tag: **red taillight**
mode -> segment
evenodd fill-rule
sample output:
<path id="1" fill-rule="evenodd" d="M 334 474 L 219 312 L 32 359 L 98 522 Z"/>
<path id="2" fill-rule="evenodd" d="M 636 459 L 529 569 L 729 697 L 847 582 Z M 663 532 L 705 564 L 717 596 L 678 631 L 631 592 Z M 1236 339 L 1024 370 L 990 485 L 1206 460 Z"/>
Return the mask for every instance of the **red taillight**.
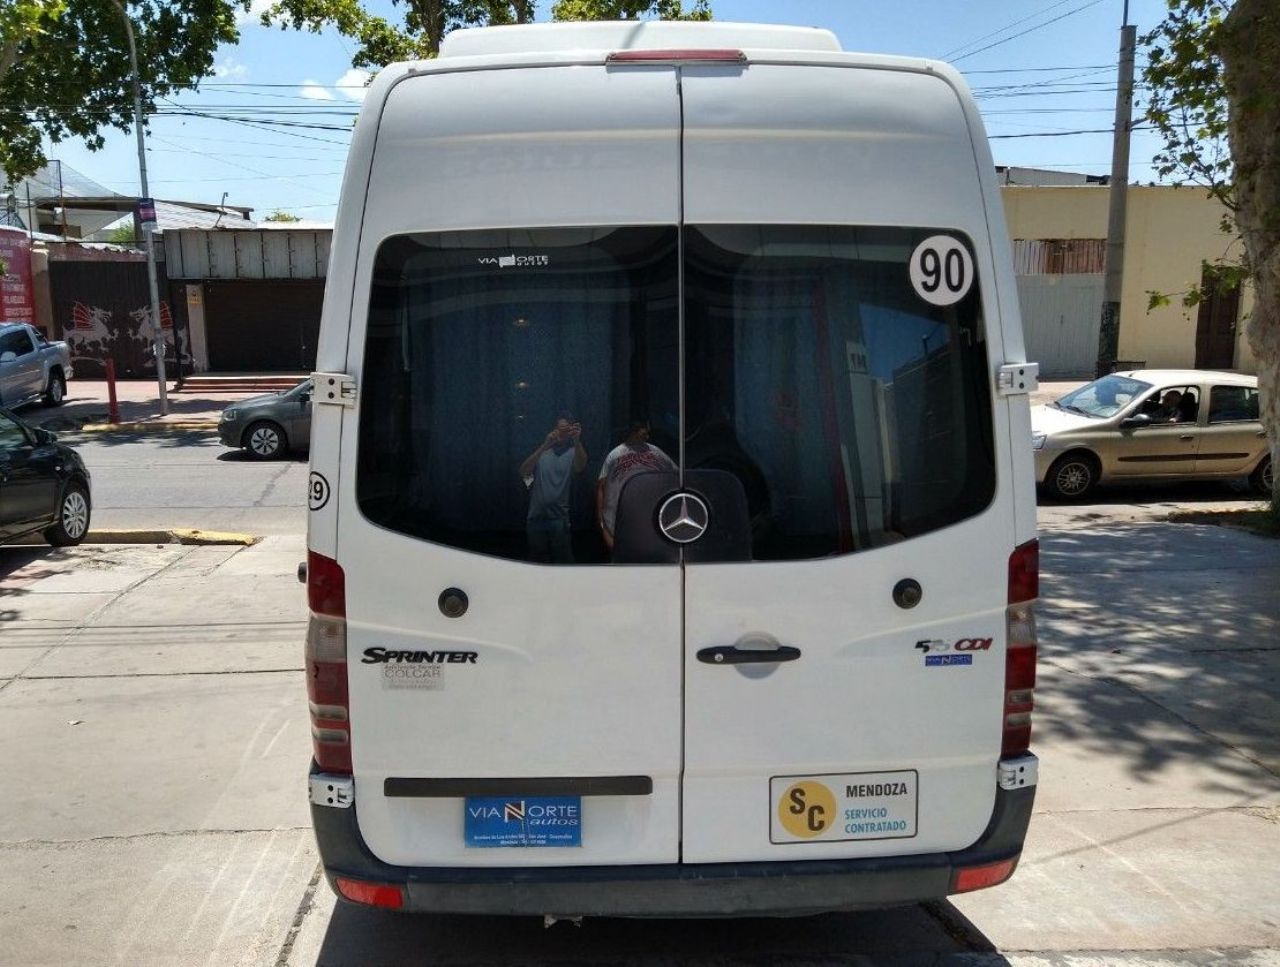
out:
<path id="1" fill-rule="evenodd" d="M 1019 860 L 1015 858 L 986 865 L 962 868 L 956 871 L 953 877 L 951 893 L 961 893 L 985 888 L 997 885 L 1007 880 L 1013 873 Z"/>
<path id="2" fill-rule="evenodd" d="M 336 877 L 335 882 L 338 892 L 347 899 L 359 903 L 391 909 L 403 908 L 404 898 L 403 888 L 397 885 L 374 883 L 343 877 Z"/>
<path id="3" fill-rule="evenodd" d="M 307 570 L 308 596 L 312 612 L 307 629 L 305 662 L 314 754 L 318 766 L 324 773 L 350 774 L 352 770 L 346 649 L 345 586 L 344 572 L 335 560 L 309 551 Z"/>
<path id="4" fill-rule="evenodd" d="M 692 62 L 713 63 L 734 63 L 745 64 L 748 58 L 741 50 L 731 49 L 654 49 L 650 50 L 632 50 L 616 51 L 608 55 L 606 64 L 627 63 L 688 63 Z"/>
<path id="5" fill-rule="evenodd" d="M 1039 595 L 1039 540 L 1032 540 L 1017 547 L 1011 555 L 1009 561 L 1008 605 L 1035 600 Z"/>
<path id="6" fill-rule="evenodd" d="M 1009 559 L 1008 606 L 1006 613 L 1006 663 L 1004 713 L 1002 735 L 1002 758 L 1028 752 L 1031 736 L 1031 713 L 1033 708 L 1038 638 L 1035 617 L 1035 606 L 1039 585 L 1039 548 L 1037 539 L 1017 547 Z"/>
<path id="7" fill-rule="evenodd" d="M 337 561 L 309 550 L 307 562 L 307 586 L 309 607 L 312 612 L 335 617 L 345 617 L 345 575 Z"/>

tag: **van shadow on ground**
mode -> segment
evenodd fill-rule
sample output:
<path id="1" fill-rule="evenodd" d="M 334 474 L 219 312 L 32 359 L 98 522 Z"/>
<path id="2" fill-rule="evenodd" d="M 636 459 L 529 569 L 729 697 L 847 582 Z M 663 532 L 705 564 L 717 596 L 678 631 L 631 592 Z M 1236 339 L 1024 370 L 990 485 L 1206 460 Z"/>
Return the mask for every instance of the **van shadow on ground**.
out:
<path id="1" fill-rule="evenodd" d="M 952 963 L 983 967 L 1009 964 L 979 930 L 947 901 L 884 910 L 784 919 L 660 920 L 585 919 L 580 926 L 561 922 L 548 929 L 536 918 L 400 915 L 339 903 L 334 910 L 316 963 L 328 967 L 373 964 L 491 965 L 540 964 L 679 965 L 784 964 L 931 965 Z"/>

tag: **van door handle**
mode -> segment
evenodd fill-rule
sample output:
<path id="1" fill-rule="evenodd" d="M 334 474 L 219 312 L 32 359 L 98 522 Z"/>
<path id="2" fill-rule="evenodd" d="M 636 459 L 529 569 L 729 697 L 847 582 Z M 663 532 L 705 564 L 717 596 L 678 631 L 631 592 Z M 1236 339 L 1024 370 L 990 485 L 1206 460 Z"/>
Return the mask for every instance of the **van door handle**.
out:
<path id="1" fill-rule="evenodd" d="M 793 661 L 801 657 L 801 651 L 797 648 L 786 646 L 778 646 L 772 649 L 743 649 L 734 645 L 730 646 L 715 646 L 702 649 L 697 652 L 697 658 L 704 663 L 719 664 L 774 663 Z"/>

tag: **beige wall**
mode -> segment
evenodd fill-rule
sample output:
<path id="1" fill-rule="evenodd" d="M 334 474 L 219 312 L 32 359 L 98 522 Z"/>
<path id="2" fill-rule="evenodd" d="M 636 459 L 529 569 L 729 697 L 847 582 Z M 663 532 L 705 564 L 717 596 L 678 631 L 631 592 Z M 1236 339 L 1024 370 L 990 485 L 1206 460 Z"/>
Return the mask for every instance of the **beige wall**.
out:
<path id="1" fill-rule="evenodd" d="M 1199 188 L 1129 187 L 1119 358 L 1145 361 L 1154 368 L 1190 367 L 1195 364 L 1196 310 L 1184 309 L 1177 296 L 1201 280 L 1201 262 L 1238 254 L 1238 245 L 1219 228 L 1223 207 Z M 1011 239 L 1080 238 L 1105 238 L 1107 233 L 1109 188 L 1096 186 L 1036 187 L 1005 186 L 1001 190 Z M 1242 324 L 1237 331 L 1236 367 L 1252 373 L 1253 366 Z M 1149 290 L 1173 295 L 1173 304 L 1147 312 Z M 1242 314 L 1248 312 L 1252 295 L 1246 291 L 1242 300 Z"/>

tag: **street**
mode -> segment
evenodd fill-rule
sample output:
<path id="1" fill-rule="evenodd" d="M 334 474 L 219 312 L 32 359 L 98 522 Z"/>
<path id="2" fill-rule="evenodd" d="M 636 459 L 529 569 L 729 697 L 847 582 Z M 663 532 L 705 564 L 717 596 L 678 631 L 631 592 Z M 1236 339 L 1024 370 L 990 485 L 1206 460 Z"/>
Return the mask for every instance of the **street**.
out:
<path id="1" fill-rule="evenodd" d="M 1088 507 L 1042 507 L 1041 645 L 1033 749 L 1042 759 L 1036 810 L 1018 874 L 1004 886 L 918 907 L 790 920 L 702 921 L 588 921 L 545 928 L 540 921 L 394 915 L 336 903 L 319 873 L 303 781 L 310 747 L 301 660 L 306 604 L 293 572 L 305 553 L 304 461 L 256 464 L 195 433 L 123 440 L 100 437 L 74 441 L 94 474 L 95 528 L 180 527 L 248 531 L 264 538 L 252 547 L 141 545 L 0 548 L 0 723 L 8 781 L 0 817 L 0 964 L 191 965 L 625 963 L 648 964 L 1278 964 L 1280 953 L 1280 544 L 1229 528 L 1162 522 L 1171 508 L 1244 506 L 1231 487 L 1208 485 L 1105 492 Z"/>

